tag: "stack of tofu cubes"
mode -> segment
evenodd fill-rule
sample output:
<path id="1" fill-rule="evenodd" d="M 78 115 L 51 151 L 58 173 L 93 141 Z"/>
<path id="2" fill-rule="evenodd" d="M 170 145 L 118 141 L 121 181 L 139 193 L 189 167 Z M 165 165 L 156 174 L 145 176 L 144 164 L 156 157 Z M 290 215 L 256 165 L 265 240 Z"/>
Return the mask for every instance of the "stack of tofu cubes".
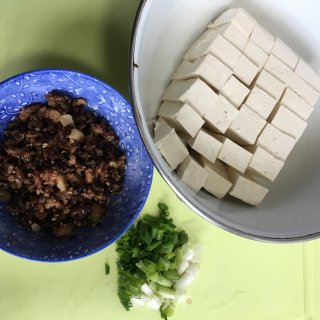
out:
<path id="1" fill-rule="evenodd" d="M 265 182 L 275 180 L 294 146 L 303 133 L 307 125 L 307 121 L 320 95 L 320 78 L 311 67 L 282 41 L 269 33 L 244 9 L 229 9 L 211 23 L 200 37 L 185 54 L 181 63 L 173 74 L 171 83 L 165 92 L 158 113 L 158 117 L 154 130 L 154 138 L 158 149 L 169 165 L 177 174 L 182 181 L 197 192 L 202 188 L 217 198 L 221 199 L 228 194 L 251 205 L 259 205 L 269 191 Z"/>

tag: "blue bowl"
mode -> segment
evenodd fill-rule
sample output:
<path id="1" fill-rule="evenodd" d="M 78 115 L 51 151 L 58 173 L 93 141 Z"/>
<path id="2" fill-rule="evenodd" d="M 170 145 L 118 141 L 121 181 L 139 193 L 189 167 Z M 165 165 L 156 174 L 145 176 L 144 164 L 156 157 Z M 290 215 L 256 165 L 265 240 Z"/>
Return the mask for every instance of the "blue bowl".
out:
<path id="1" fill-rule="evenodd" d="M 49 261 L 65 261 L 84 257 L 107 247 L 123 234 L 133 223 L 138 216 L 146 201 L 151 185 L 153 173 L 153 165 L 146 151 L 137 129 L 131 107 L 125 99 L 110 86 L 88 75 L 68 70 L 52 69 L 27 72 L 13 77 L 0 84 L 0 141 L 7 125 L 16 115 L 22 107 L 35 102 L 45 102 L 44 95 L 55 89 L 67 92 L 73 97 L 82 97 L 88 100 L 88 108 L 92 109 L 96 114 L 102 117 L 112 126 L 120 141 L 121 149 L 125 152 L 127 160 L 123 190 L 119 194 L 112 197 L 110 205 L 101 225 L 94 227 L 89 227 L 78 230 L 72 238 L 66 239 L 59 239 L 46 233 L 34 233 L 15 218 L 9 213 L 4 202 L 0 202 L 0 248 L 9 253 L 32 260 Z"/>

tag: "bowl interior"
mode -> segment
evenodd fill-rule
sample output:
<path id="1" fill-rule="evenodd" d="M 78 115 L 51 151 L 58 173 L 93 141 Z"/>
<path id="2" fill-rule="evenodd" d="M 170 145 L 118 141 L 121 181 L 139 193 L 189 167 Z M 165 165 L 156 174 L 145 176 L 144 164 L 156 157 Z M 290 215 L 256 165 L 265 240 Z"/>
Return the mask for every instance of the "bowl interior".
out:
<path id="1" fill-rule="evenodd" d="M 318 34 L 320 23 L 317 13 L 320 7 L 316 0 L 298 1 L 293 2 L 289 0 L 249 1 L 175 0 L 147 0 L 142 4 L 139 18 L 136 25 L 135 36 L 132 46 L 132 73 L 131 77 L 132 95 L 138 122 L 145 143 L 158 170 L 180 197 L 205 218 L 233 232 L 253 238 L 275 241 L 286 241 L 299 240 L 318 236 L 320 232 L 320 172 L 317 167 L 320 162 L 320 137 L 319 132 L 320 110 L 318 105 L 309 120 L 309 126 L 289 157 L 284 168 L 277 179 L 271 186 L 269 194 L 261 206 L 257 208 L 249 207 L 231 199 L 217 200 L 203 192 L 195 194 L 177 180 L 176 176 L 172 173 L 152 142 L 152 124 L 164 91 L 168 85 L 173 72 L 178 65 L 185 51 L 203 31 L 208 23 L 229 7 L 243 7 L 256 17 L 257 21 L 275 35 L 282 39 L 313 66 L 315 70 L 320 71 L 320 38 Z"/>
<path id="2" fill-rule="evenodd" d="M 18 112 L 20 108 L 34 102 L 44 102 L 44 94 L 54 89 L 65 91 L 74 97 L 83 97 L 87 99 L 89 108 L 102 117 L 112 126 L 120 140 L 121 149 L 125 152 L 127 160 L 124 185 L 121 193 L 112 197 L 110 205 L 101 225 L 93 228 L 85 228 L 78 230 L 71 239 L 59 239 L 44 233 L 34 233 L 21 224 L 6 211 L 5 204 L 0 202 L 0 247 L 6 251 L 30 259 L 52 261 L 68 260 L 82 257 L 104 248 L 115 240 L 130 227 L 140 212 L 147 198 L 152 180 L 153 166 L 142 142 L 133 117 L 131 107 L 121 95 L 108 85 L 85 74 L 64 70 L 42 70 L 19 75 L 0 84 L 0 139 L 6 126 Z"/>

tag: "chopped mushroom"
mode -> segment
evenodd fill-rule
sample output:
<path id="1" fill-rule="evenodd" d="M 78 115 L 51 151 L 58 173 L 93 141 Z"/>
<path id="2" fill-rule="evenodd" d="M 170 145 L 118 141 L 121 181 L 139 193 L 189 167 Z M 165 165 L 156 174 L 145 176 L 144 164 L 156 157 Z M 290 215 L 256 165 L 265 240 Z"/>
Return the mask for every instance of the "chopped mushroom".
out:
<path id="1" fill-rule="evenodd" d="M 59 120 L 63 127 L 69 126 L 70 125 L 74 125 L 74 122 L 72 116 L 68 114 L 67 114 L 60 116 Z"/>
<path id="2" fill-rule="evenodd" d="M 65 237 L 71 235 L 75 229 L 85 226 L 98 224 L 107 210 L 108 203 L 112 194 L 121 191 L 124 179 L 125 167 L 125 156 L 121 150 L 118 139 L 111 127 L 92 112 L 84 107 L 87 103 L 85 99 L 79 98 L 73 100 L 65 95 L 54 91 L 47 94 L 48 104 L 40 103 L 24 107 L 19 114 L 8 126 L 0 146 L 0 201 L 10 200 L 8 204 L 9 211 L 35 232 L 43 231 L 52 233 L 58 237 Z"/>
<path id="3" fill-rule="evenodd" d="M 81 141 L 84 137 L 84 133 L 79 130 L 74 128 L 75 129 L 72 129 L 70 134 L 69 137 L 68 135 L 69 139 L 76 141 Z"/>

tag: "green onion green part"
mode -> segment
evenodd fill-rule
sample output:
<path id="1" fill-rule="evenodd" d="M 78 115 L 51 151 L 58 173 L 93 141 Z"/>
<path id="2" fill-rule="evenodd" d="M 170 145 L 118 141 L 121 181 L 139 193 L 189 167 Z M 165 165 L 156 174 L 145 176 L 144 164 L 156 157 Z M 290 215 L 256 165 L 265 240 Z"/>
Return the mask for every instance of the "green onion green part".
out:
<path id="1" fill-rule="evenodd" d="M 175 308 L 176 291 L 174 285 L 181 277 L 178 272 L 181 256 L 180 250 L 188 241 L 188 236 L 186 232 L 177 228 L 169 214 L 169 207 L 163 203 L 158 203 L 159 213 L 157 216 L 148 214 L 144 215 L 141 219 L 130 228 L 129 231 L 118 240 L 116 250 L 118 254 L 118 259 L 117 263 L 118 271 L 118 295 L 122 304 L 126 310 L 130 310 L 134 302 L 138 301 L 142 305 L 147 302 L 160 312 L 161 318 L 166 319 L 174 314 Z M 106 275 L 107 273 L 107 263 L 106 265 Z"/>

